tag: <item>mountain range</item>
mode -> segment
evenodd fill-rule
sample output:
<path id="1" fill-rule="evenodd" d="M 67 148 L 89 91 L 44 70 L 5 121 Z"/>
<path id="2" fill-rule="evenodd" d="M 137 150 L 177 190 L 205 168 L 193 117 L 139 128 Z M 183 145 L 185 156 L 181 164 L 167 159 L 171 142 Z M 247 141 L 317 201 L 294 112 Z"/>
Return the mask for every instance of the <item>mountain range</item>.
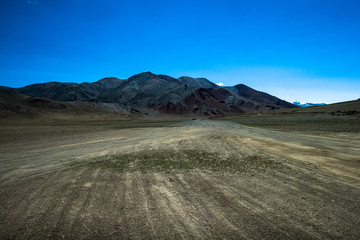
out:
<path id="1" fill-rule="evenodd" d="M 291 103 L 293 103 L 293 104 L 298 106 L 301 107 L 306 107 L 319 106 L 326 105 L 326 103 L 311 103 L 305 102 L 295 101 Z"/>
<path id="2" fill-rule="evenodd" d="M 245 113 L 286 108 L 295 108 L 297 106 L 266 93 L 255 90 L 245 85 L 241 84 L 229 87 L 221 87 L 204 78 L 197 78 L 185 77 L 175 78 L 165 75 L 157 75 L 150 72 L 145 72 L 133 76 L 127 79 L 120 79 L 113 77 L 104 78 L 96 82 L 90 83 L 85 82 L 80 84 L 76 83 L 69 83 L 53 82 L 34 84 L 19 88 L 7 88 L 3 87 L 0 96 L 0 106 L 2 103 L 2 108 L 6 108 L 6 99 L 12 98 L 23 99 L 21 103 L 27 105 L 36 103 L 40 106 L 40 102 L 46 102 L 46 107 L 57 106 L 66 106 L 70 103 L 86 103 L 86 106 L 90 106 L 106 110 L 116 111 L 128 114 L 177 114 L 215 116 L 239 113 Z"/>

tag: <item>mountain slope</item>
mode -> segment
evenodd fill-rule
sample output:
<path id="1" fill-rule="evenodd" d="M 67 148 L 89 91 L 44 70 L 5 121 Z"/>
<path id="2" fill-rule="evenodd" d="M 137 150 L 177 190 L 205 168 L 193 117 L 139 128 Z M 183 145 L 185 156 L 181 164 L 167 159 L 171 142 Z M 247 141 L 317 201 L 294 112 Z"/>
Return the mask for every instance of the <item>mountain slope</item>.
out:
<path id="1" fill-rule="evenodd" d="M 239 84 L 232 87 L 223 87 L 226 89 L 235 93 L 240 96 L 253 101 L 261 105 L 264 105 L 274 109 L 281 108 L 290 108 L 297 107 L 292 104 L 269 94 L 255 90 L 243 84 Z"/>
<path id="2" fill-rule="evenodd" d="M 20 94 L 14 89 L 0 86 L 0 120 L 9 121 L 16 119 L 20 120 L 37 119 L 41 118 L 44 119 L 54 118 L 58 119 L 80 117 L 112 116 L 120 117 L 125 115 L 120 112 L 108 110 L 89 102 L 63 102 L 41 97 L 32 97 Z"/>
<path id="3" fill-rule="evenodd" d="M 16 89 L 18 92 L 22 94 L 34 97 L 42 97 L 60 101 L 97 101 L 103 92 L 117 87 L 124 81 L 116 78 L 111 77 L 109 78 L 105 78 L 93 83 L 89 83 L 85 82 L 80 84 L 74 83 L 67 83 L 53 82 L 37 84 L 29 85 L 25 87 Z"/>
<path id="4" fill-rule="evenodd" d="M 116 88 L 103 93 L 99 100 L 103 102 L 117 103 L 126 105 L 130 105 L 134 107 L 138 107 L 143 108 L 147 107 L 150 103 L 155 103 L 164 95 L 173 92 L 171 91 L 183 86 L 180 80 L 163 75 L 156 75 L 149 72 L 134 75 L 125 81 Z"/>
<path id="5" fill-rule="evenodd" d="M 219 86 L 211 82 L 205 78 L 193 78 L 184 76 L 177 79 L 182 82 L 182 83 L 188 86 L 194 87 L 205 88 L 220 88 Z"/>

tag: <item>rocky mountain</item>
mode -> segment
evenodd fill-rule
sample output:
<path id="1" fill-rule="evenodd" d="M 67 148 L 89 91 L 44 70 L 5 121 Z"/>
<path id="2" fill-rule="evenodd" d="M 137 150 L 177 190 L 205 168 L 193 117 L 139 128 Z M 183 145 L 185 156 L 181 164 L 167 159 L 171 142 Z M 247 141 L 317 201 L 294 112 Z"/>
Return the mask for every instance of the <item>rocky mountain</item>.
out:
<path id="1" fill-rule="evenodd" d="M 17 93 L 33 97 L 38 97 L 50 99 L 57 101 L 70 102 L 90 102 L 95 105 L 102 107 L 129 113 L 146 114 L 152 113 L 202 115 L 212 116 L 239 113 L 256 112 L 266 110 L 297 107 L 297 106 L 265 93 L 257 91 L 242 84 L 231 87 L 220 87 L 204 78 L 197 78 L 185 77 L 175 78 L 165 75 L 157 75 L 150 72 L 144 72 L 123 80 L 112 77 L 110 78 L 105 78 L 93 83 L 67 83 L 53 82 L 31 85 L 21 88 L 15 89 Z"/>
<path id="2" fill-rule="evenodd" d="M 40 97 L 47 98 L 59 101 L 90 101 L 88 102 L 98 101 L 98 100 L 102 93 L 115 88 L 125 81 L 112 77 L 104 78 L 96 82 L 90 83 L 85 82 L 80 84 L 74 83 L 48 82 L 48 83 L 33 84 L 22 88 L 18 88 L 17 91 L 18 92 L 25 95 L 35 97 Z"/>
<path id="3" fill-rule="evenodd" d="M 76 116 L 88 117 L 103 116 L 105 115 L 110 116 L 124 116 L 117 111 L 112 111 L 101 107 L 93 103 L 84 101 L 85 102 L 58 101 L 47 98 L 39 97 L 32 97 L 21 94 L 14 89 L 0 86 L 0 120 L 11 121 L 15 119 L 37 119 L 45 117 L 46 118 L 72 118 Z"/>
<path id="4" fill-rule="evenodd" d="M 294 105 L 269 94 L 255 90 L 243 84 L 239 84 L 232 87 L 223 87 L 226 89 L 238 95 L 262 105 L 266 106 L 271 109 L 286 108 L 290 108 L 294 107 Z"/>

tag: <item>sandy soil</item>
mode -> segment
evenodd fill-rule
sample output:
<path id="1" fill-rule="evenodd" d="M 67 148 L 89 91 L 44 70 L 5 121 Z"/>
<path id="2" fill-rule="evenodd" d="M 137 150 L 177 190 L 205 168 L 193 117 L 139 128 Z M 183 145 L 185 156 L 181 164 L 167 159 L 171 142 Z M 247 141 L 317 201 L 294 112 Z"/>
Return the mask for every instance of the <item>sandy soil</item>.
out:
<path id="1" fill-rule="evenodd" d="M 360 239 L 360 136 L 338 138 L 299 134 L 248 127 L 225 121 L 196 120 L 177 123 L 172 127 L 111 129 L 103 125 L 69 124 L 61 125 L 41 124 L 0 126 L 0 239 L 235 239 Z M 74 162 L 79 163 L 98 157 L 151 149 L 197 149 L 229 155 L 263 155 L 282 163 L 280 168 L 245 173 L 215 172 L 196 169 L 184 171 L 148 172 L 119 172 L 114 170 L 74 166 Z"/>

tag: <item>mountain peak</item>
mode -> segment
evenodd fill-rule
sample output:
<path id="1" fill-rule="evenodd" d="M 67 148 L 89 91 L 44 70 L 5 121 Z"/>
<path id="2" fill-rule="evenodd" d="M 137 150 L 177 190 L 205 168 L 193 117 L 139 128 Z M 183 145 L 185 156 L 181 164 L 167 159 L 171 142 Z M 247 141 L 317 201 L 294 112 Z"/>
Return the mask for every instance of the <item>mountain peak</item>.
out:
<path id="1" fill-rule="evenodd" d="M 207 79 L 205 78 L 194 78 L 186 76 L 183 76 L 178 78 L 178 80 L 182 82 L 182 83 L 188 85 L 186 86 L 199 87 L 215 88 L 219 88 L 219 86 L 218 86 Z"/>
<path id="2" fill-rule="evenodd" d="M 149 71 L 145 72 L 144 72 L 136 74 L 130 77 L 130 78 L 138 76 L 155 76 L 157 75 Z"/>
<path id="3" fill-rule="evenodd" d="M 128 81 L 130 81 L 136 79 L 147 79 L 157 77 L 157 75 L 152 73 L 153 72 L 148 71 L 146 72 L 144 72 L 137 74 L 134 75 L 129 78 L 128 77 Z"/>
<path id="4" fill-rule="evenodd" d="M 101 79 L 96 82 L 107 81 L 109 81 L 114 80 L 112 81 L 120 80 L 121 82 L 121 79 L 114 77 L 105 77 Z"/>

